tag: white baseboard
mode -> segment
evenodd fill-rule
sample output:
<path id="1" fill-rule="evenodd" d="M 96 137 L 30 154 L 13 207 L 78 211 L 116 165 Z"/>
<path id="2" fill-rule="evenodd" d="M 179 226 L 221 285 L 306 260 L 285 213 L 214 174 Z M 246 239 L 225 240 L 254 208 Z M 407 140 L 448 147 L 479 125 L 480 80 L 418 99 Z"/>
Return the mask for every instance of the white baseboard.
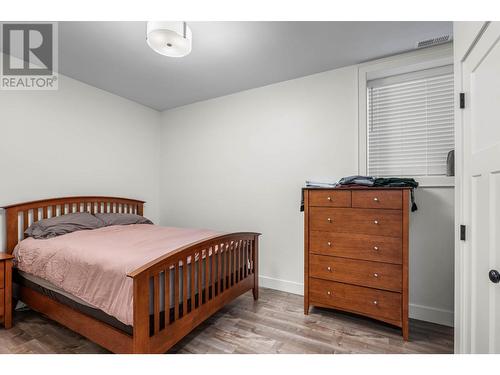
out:
<path id="1" fill-rule="evenodd" d="M 263 287 L 282 291 L 294 294 L 303 295 L 304 293 L 304 287 L 303 283 L 299 283 L 291 281 L 273 278 L 265 276 L 259 276 L 259 286 Z"/>
<path id="2" fill-rule="evenodd" d="M 410 317 L 416 319 L 430 322 L 447 326 L 452 327 L 454 326 L 454 312 L 450 310 L 447 310 L 433 307 L 414 304 L 410 304 L 409 309 L 409 313 Z"/>
<path id="3" fill-rule="evenodd" d="M 410 318 L 421 320 L 452 327 L 454 326 L 454 316 L 453 311 L 427 306 L 414 304 L 410 304 L 409 311 Z M 303 283 L 285 280 L 264 276 L 259 276 L 259 282 L 261 287 L 273 289 L 294 294 L 303 295 L 304 293 L 304 288 Z"/>

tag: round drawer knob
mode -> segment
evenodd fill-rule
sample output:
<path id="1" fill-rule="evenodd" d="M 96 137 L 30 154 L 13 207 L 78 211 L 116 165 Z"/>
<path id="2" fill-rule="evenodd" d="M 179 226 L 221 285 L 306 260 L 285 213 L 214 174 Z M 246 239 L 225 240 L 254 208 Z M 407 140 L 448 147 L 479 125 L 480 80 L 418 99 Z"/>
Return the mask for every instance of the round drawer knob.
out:
<path id="1" fill-rule="evenodd" d="M 331 242 L 327 242 L 327 244 L 330 248 L 332 244 Z"/>
<path id="2" fill-rule="evenodd" d="M 328 265 L 327 269 L 330 273 L 332 270 L 333 269 L 329 266 Z"/>
<path id="3" fill-rule="evenodd" d="M 331 292 L 329 291 L 327 291 L 327 295 L 331 295 Z"/>
<path id="4" fill-rule="evenodd" d="M 327 198 L 328 201 L 331 201 L 332 199 L 329 195 Z"/>
<path id="5" fill-rule="evenodd" d="M 378 225 L 379 223 L 379 221 L 378 220 L 374 220 L 374 224 Z"/>
<path id="6" fill-rule="evenodd" d="M 332 219 L 331 218 L 327 218 L 327 220 L 330 224 L 332 221 Z"/>
<path id="7" fill-rule="evenodd" d="M 378 202 L 379 200 L 379 198 L 375 197 L 374 196 L 373 201 Z"/>
<path id="8" fill-rule="evenodd" d="M 379 277 L 378 273 L 374 273 L 373 275 L 376 279 L 377 278 Z"/>
<path id="9" fill-rule="evenodd" d="M 376 252 L 377 250 L 378 252 L 379 248 L 378 246 L 374 246 L 373 248 Z"/>
<path id="10" fill-rule="evenodd" d="M 374 305 L 378 305 L 378 301 L 376 300 L 374 300 L 373 303 Z"/>

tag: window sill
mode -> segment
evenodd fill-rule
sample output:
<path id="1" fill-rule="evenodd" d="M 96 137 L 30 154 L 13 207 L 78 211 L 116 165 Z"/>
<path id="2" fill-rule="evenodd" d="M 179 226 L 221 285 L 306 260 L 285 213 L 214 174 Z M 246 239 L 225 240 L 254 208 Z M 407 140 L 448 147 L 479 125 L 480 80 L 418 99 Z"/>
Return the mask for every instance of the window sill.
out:
<path id="1" fill-rule="evenodd" d="M 455 188 L 455 176 L 425 176 L 423 177 L 416 177 L 415 179 L 419 184 L 419 188 Z"/>

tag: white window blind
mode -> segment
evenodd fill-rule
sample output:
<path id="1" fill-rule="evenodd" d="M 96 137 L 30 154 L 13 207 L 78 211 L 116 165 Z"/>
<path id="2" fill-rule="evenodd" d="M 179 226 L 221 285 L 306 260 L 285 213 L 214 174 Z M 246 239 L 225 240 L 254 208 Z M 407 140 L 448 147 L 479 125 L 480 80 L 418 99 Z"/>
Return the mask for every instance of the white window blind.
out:
<path id="1" fill-rule="evenodd" d="M 452 66 L 439 68 L 368 82 L 368 175 L 382 177 L 390 176 L 434 176 L 445 175 L 447 155 L 454 147 L 454 98 Z"/>

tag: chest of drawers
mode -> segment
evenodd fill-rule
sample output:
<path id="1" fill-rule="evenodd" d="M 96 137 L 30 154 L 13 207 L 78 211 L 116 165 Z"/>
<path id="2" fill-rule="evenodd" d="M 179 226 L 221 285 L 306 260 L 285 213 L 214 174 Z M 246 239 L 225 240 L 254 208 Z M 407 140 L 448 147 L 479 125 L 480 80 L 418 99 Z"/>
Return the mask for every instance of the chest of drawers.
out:
<path id="1" fill-rule="evenodd" d="M 408 253 L 409 231 L 409 188 L 355 188 L 324 189 L 310 188 L 304 190 L 305 228 L 304 312 L 308 315 L 310 306 L 327 307 L 355 313 L 386 322 L 401 328 L 404 340 L 408 340 Z"/>

